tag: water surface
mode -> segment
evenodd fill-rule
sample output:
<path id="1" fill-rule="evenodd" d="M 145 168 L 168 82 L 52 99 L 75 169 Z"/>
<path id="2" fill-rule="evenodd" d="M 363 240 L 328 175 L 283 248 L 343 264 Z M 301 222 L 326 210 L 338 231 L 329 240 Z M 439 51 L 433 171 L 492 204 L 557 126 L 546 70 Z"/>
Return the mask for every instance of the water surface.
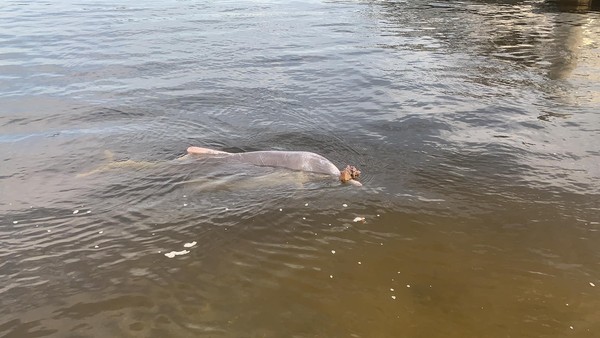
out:
<path id="1" fill-rule="evenodd" d="M 537 1 L 307 1 L 220 1 L 216 2 L 161 0 L 139 4 L 102 1 L 6 1 L 0 10 L 0 336 L 13 337 L 596 337 L 600 329 L 600 149 L 600 61 L 599 13 Z M 350 163 L 362 169 L 364 188 L 344 186 L 277 169 L 228 164 L 208 159 L 177 160 L 191 144 L 235 152 L 259 150 L 299 150 L 317 152 L 341 167 Z M 170 258 L 164 255 L 173 251 L 183 254 Z"/>

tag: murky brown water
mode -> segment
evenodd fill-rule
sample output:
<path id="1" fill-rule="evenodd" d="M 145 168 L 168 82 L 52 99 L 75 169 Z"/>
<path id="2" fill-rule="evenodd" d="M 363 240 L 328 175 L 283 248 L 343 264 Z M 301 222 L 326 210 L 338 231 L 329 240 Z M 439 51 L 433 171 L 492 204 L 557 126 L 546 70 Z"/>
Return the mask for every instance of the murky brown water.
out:
<path id="1" fill-rule="evenodd" d="M 595 337 L 600 335 L 600 114 L 600 17 L 597 12 L 536 1 L 406 2 L 261 2 L 202 2 L 166 0 L 135 5 L 105 2 L 7 2 L 0 7 L 0 337 Z M 355 164 L 363 171 L 363 188 L 341 186 L 285 171 L 202 159 L 177 161 L 189 144 L 231 151 L 272 150 L 304 150 L 320 153 L 338 165 Z"/>

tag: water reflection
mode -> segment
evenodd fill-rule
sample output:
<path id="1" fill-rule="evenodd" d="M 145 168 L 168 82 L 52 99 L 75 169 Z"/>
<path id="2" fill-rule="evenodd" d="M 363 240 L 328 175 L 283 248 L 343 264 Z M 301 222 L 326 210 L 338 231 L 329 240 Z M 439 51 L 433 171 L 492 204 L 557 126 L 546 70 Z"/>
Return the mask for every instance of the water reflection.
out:
<path id="1" fill-rule="evenodd" d="M 551 8 L 555 8 L 559 11 L 564 12 L 577 12 L 584 13 L 588 11 L 597 11 L 600 9 L 600 5 L 598 1 L 590 0 L 547 0 L 545 3 Z"/>
<path id="2" fill-rule="evenodd" d="M 442 131 L 443 138 L 462 144 L 458 149 L 474 153 L 478 157 L 485 157 L 488 152 L 494 157 L 500 155 L 503 163 L 514 154 L 520 154 L 510 166 L 525 175 L 524 182 L 533 182 L 547 174 L 534 170 L 534 177 L 529 176 L 532 168 L 548 166 L 548 156 L 562 152 L 576 154 L 581 160 L 577 166 L 585 171 L 584 177 L 576 178 L 573 183 L 559 183 L 556 177 L 547 177 L 544 181 L 570 189 L 579 190 L 582 183 L 588 182 L 599 173 L 596 166 L 589 162 L 586 154 L 594 151 L 590 138 L 582 144 L 575 142 L 549 147 L 547 143 L 554 144 L 562 137 L 580 138 L 567 130 L 582 124 L 593 125 L 598 118 L 586 108 L 596 100 L 598 90 L 594 75 L 582 70 L 597 67 L 595 58 L 591 56 L 596 50 L 591 37 L 582 38 L 597 29 L 586 16 L 565 13 L 558 16 L 543 4 L 526 2 L 477 2 L 464 4 L 423 5 L 402 3 L 382 4 L 385 14 L 382 18 L 384 32 L 391 33 L 384 47 L 393 47 L 399 54 L 408 49 L 436 66 L 429 67 L 430 77 L 439 78 L 438 89 L 433 87 L 417 100 L 422 105 L 428 101 L 437 107 L 428 110 L 437 120 L 452 126 L 465 125 L 459 134 L 449 128 L 433 128 Z M 554 118 L 560 117 L 570 122 L 560 127 L 536 125 L 533 116 L 542 121 L 560 122 Z M 454 98 L 454 103 L 442 96 L 432 99 L 429 93 L 441 90 Z M 462 107 L 459 98 L 475 98 L 478 102 L 469 101 L 469 107 Z M 441 64 L 435 57 L 440 52 L 449 53 Z M 471 164 L 463 165 L 467 171 L 480 172 Z M 424 23 L 419 29 L 409 29 L 414 22 Z M 415 46 L 415 42 L 428 45 L 429 51 Z M 560 161 L 556 165 L 572 168 L 571 164 Z M 443 86 L 449 78 L 455 78 L 451 86 Z M 597 191 L 596 184 L 589 184 L 590 191 Z M 444 107 L 458 113 L 442 113 Z M 508 177 L 514 177 L 515 171 L 506 171 Z M 538 159 L 530 154 L 546 154 Z M 424 20 L 432 15 L 437 19 Z M 487 181 L 492 176 L 485 175 Z"/>

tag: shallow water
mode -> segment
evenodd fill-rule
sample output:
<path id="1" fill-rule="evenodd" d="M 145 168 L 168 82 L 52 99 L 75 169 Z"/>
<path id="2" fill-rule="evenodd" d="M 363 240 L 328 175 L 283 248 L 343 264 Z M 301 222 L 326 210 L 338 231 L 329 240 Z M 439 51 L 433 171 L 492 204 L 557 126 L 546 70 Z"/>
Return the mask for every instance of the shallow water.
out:
<path id="1" fill-rule="evenodd" d="M 536 1 L 484 1 L 450 2 L 413 1 L 205 2 L 165 0 L 131 4 L 92 1 L 4 2 L 0 14 L 0 337 L 597 337 L 600 333 L 600 154 L 598 143 L 600 132 L 600 15 L 596 12 Z M 278 169 L 226 164 L 206 159 L 177 161 L 190 144 L 235 152 L 258 150 L 304 150 L 322 154 L 339 166 L 354 164 L 362 170 L 364 187 L 358 188 Z M 167 258 L 172 250 L 184 254 Z"/>

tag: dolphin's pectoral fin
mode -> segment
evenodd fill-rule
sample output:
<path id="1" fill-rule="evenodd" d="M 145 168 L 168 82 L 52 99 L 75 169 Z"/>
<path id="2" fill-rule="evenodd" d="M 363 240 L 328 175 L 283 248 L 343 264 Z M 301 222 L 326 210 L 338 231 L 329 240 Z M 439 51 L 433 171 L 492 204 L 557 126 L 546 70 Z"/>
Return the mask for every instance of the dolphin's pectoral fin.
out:
<path id="1" fill-rule="evenodd" d="M 305 184 L 306 183 L 311 181 L 311 179 L 307 173 L 302 171 L 297 173 L 297 178 L 295 181 L 296 184 L 295 184 L 297 188 L 303 188 Z"/>

